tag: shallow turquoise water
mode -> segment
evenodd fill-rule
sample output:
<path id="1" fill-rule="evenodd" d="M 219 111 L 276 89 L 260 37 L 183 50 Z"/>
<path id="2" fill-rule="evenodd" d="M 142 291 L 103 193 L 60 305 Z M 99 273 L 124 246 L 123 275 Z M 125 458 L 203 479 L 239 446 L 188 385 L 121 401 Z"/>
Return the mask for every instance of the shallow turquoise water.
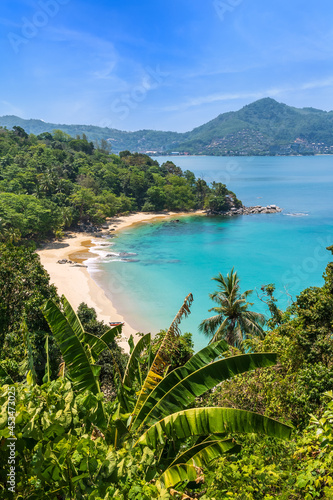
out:
<path id="1" fill-rule="evenodd" d="M 189 292 L 193 292 L 194 300 L 191 316 L 181 324 L 182 331 L 192 331 L 197 350 L 205 345 L 208 340 L 196 330 L 199 322 L 210 315 L 208 309 L 214 305 L 207 296 L 216 288 L 211 278 L 220 272 L 226 274 L 233 266 L 240 276 L 242 290 L 255 289 L 252 296 L 255 310 L 265 312 L 265 306 L 258 296 L 261 286 L 268 283 L 275 283 L 280 306 L 285 308 L 293 297 L 307 286 L 323 284 L 322 275 L 330 255 L 324 248 L 333 243 L 332 213 L 333 203 L 333 157 L 321 157 L 268 157 L 260 158 L 188 157 L 171 158 L 184 170 L 188 169 L 209 182 L 214 180 L 226 183 L 246 205 L 276 204 L 284 209 L 282 214 L 242 216 L 232 218 L 196 216 L 181 218 L 180 222 L 164 221 L 142 225 L 133 229 L 124 231 L 112 240 L 112 246 L 101 253 L 101 258 L 91 264 L 90 270 L 95 280 L 104 288 L 119 310 L 138 330 L 155 332 L 162 328 L 167 328 Z M 106 258 L 106 252 L 115 254 Z"/>

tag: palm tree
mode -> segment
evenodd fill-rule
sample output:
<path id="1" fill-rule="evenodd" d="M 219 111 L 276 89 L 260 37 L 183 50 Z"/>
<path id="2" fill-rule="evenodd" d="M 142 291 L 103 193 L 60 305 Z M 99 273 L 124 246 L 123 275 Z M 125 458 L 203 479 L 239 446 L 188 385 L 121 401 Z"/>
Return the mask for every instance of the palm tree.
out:
<path id="1" fill-rule="evenodd" d="M 248 290 L 241 294 L 240 289 L 239 279 L 236 273 L 232 267 L 231 272 L 225 277 L 220 273 L 212 279 L 218 282 L 218 290 L 210 294 L 210 298 L 219 305 L 209 310 L 215 312 L 215 315 L 202 321 L 199 326 L 199 330 L 208 336 L 212 337 L 210 342 L 215 342 L 223 338 L 229 345 L 239 348 L 241 348 L 244 340 L 251 334 L 263 339 L 264 335 L 263 327 L 265 323 L 264 315 L 248 310 L 248 306 L 254 305 L 246 300 L 253 290 Z"/>

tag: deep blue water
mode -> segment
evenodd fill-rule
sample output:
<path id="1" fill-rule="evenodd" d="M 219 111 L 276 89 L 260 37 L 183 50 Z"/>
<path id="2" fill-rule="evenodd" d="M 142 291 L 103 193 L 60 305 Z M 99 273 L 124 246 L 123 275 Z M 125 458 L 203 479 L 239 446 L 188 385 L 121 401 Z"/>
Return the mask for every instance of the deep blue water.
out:
<path id="1" fill-rule="evenodd" d="M 168 327 L 188 293 L 192 292 L 194 296 L 191 316 L 181 324 L 182 331 L 192 331 L 196 348 L 202 348 L 208 340 L 198 333 L 197 327 L 200 321 L 210 315 L 208 309 L 214 305 L 207 295 L 214 291 L 215 285 L 211 278 L 219 273 L 226 274 L 233 266 L 240 276 L 242 290 L 253 289 L 252 302 L 256 311 L 266 312 L 265 304 L 259 299 L 262 284 L 275 283 L 280 306 L 284 308 L 303 289 L 309 286 L 319 286 L 323 283 L 322 274 L 331 255 L 324 248 L 333 243 L 333 156 L 317 156 L 313 157 L 269 157 L 247 158 L 205 157 L 187 157 L 157 158 L 161 164 L 169 158 L 184 170 L 188 169 L 209 182 L 213 180 L 227 184 L 247 206 L 275 204 L 284 209 L 281 214 L 241 216 L 231 218 L 196 216 L 182 218 L 180 222 L 165 221 L 147 224 L 119 233 L 108 250 L 104 248 L 100 259 L 91 264 L 91 271 L 94 278 L 106 291 L 121 312 L 138 330 L 155 332 Z M 108 251 L 117 254 L 112 257 L 104 257 Z M 121 252 L 129 253 L 124 260 Z"/>

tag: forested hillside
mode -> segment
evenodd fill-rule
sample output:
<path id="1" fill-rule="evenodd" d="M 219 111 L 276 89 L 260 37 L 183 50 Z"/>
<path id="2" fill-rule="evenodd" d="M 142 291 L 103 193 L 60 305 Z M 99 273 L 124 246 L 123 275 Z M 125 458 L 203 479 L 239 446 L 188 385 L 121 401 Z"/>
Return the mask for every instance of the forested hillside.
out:
<path id="1" fill-rule="evenodd" d="M 45 132 L 37 136 L 29 135 L 20 127 L 14 127 L 13 132 L 0 128 L 0 215 L 2 232 L 15 232 L 25 238 L 44 238 L 53 234 L 60 236 L 63 230 L 81 224 L 101 224 L 105 219 L 119 213 L 134 211 L 155 211 L 164 210 L 185 211 L 204 208 L 217 207 L 221 209 L 241 206 L 241 202 L 223 184 L 214 183 L 210 188 L 203 179 L 196 179 L 193 173 L 189 171 L 184 172 L 172 162 L 167 162 L 161 165 L 146 155 L 124 151 L 118 156 L 109 153 L 108 143 L 104 141 L 97 147 L 84 136 L 73 138 L 59 130 L 52 134 Z"/>
<path id="2" fill-rule="evenodd" d="M 105 127 L 101 127 L 89 125 L 63 125 L 46 123 L 41 120 L 24 120 L 15 116 L 6 116 L 0 117 L 0 125 L 10 128 L 18 126 L 35 135 L 59 129 L 73 136 L 86 134 L 89 141 L 98 141 L 105 140 L 112 147 L 112 151 L 117 153 L 123 150 L 137 151 L 141 152 L 154 151 L 161 154 L 176 152 L 194 154 L 233 156 L 238 155 L 285 155 L 326 153 L 333 153 L 333 111 L 328 112 L 312 108 L 294 108 L 270 98 L 264 98 L 245 106 L 240 110 L 221 114 L 214 119 L 190 131 L 183 133 L 143 130 L 132 132 L 127 132 Z"/>

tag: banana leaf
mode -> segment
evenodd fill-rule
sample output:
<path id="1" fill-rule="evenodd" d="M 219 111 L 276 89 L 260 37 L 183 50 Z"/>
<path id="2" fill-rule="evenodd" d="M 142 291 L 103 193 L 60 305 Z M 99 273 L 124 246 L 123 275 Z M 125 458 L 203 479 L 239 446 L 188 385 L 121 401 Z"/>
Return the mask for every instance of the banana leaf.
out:
<path id="1" fill-rule="evenodd" d="M 170 465 L 170 467 L 182 463 L 186 463 L 200 467 L 207 465 L 213 460 L 217 458 L 226 453 L 230 454 L 240 452 L 241 446 L 235 443 L 233 439 L 228 439 L 226 440 L 214 440 L 204 441 L 198 444 L 187 450 L 174 460 Z"/>
<path id="2" fill-rule="evenodd" d="M 127 339 L 129 340 L 127 341 L 130 347 L 130 354 L 131 354 L 135 346 L 133 338 L 133 335 L 129 335 L 131 336 Z"/>
<path id="3" fill-rule="evenodd" d="M 142 352 L 148 347 L 151 341 L 151 335 L 152 334 L 148 333 L 140 339 L 134 347 L 131 353 L 130 359 L 128 361 L 123 379 L 123 384 L 128 387 L 132 386 L 138 367 L 138 361 Z"/>
<path id="4" fill-rule="evenodd" d="M 100 367 L 93 365 L 90 361 L 90 357 L 81 342 L 79 336 L 80 334 L 77 322 L 74 329 L 79 332 L 78 336 L 69 322 L 65 316 L 55 304 L 49 299 L 45 305 L 42 311 L 58 344 L 65 362 L 69 375 L 72 380 L 76 390 L 80 391 L 89 390 L 96 394 L 100 392 L 98 378 Z"/>
<path id="5" fill-rule="evenodd" d="M 164 488 L 168 488 L 176 486 L 176 485 L 184 482 L 195 481 L 198 475 L 195 467 L 191 465 L 185 464 L 178 464 L 166 470 L 160 477 L 157 483 L 157 485 L 160 489 L 164 487 Z"/>
<path id="6" fill-rule="evenodd" d="M 204 366 L 194 372 L 187 375 L 187 371 L 182 367 L 170 373 L 152 392 L 147 399 L 136 420 L 133 425 L 133 429 L 139 428 L 144 423 L 150 425 L 164 417 L 187 407 L 198 397 L 224 380 L 228 379 L 238 374 L 243 373 L 256 368 L 270 366 L 275 364 L 277 355 L 274 353 L 257 353 L 235 356 L 219 360 Z"/>
<path id="7" fill-rule="evenodd" d="M 89 346 L 92 357 L 97 360 L 100 355 L 105 349 L 109 349 L 108 344 L 112 342 L 119 333 L 121 333 L 122 325 L 117 326 L 112 328 L 108 330 L 100 337 L 94 335 L 84 331 L 84 340 Z"/>
<path id="8" fill-rule="evenodd" d="M 203 366 L 213 361 L 224 352 L 229 350 L 229 346 L 226 341 L 223 340 L 210 344 L 202 349 L 191 357 L 183 367 L 190 373 L 195 371 L 199 369 Z"/>
<path id="9" fill-rule="evenodd" d="M 206 436 L 210 434 L 227 432 L 234 433 L 261 433 L 272 437 L 289 440 L 292 428 L 273 419 L 262 415 L 244 410 L 208 407 L 209 408 L 195 408 L 182 411 L 173 414 L 161 420 L 148 429 L 138 440 L 135 445 L 148 446 L 155 449 L 159 445 L 163 445 L 166 439 L 176 440 L 183 439 L 193 436 Z"/>
<path id="10" fill-rule="evenodd" d="M 33 346 L 31 342 L 30 333 L 29 331 L 25 320 L 23 320 L 21 326 L 25 345 L 27 365 L 28 370 L 27 381 L 29 378 L 29 385 L 35 385 L 37 382 L 37 375 L 35 370 L 34 361 Z"/>
<path id="11" fill-rule="evenodd" d="M 64 315 L 73 330 L 82 344 L 84 342 L 88 344 L 93 362 L 97 360 L 100 354 L 108 347 L 107 344 L 113 341 L 117 334 L 121 332 L 122 325 L 119 325 L 108 330 L 100 337 L 85 332 L 83 327 L 77 315 L 70 304 L 67 299 L 63 295 L 62 300 L 64 308 Z"/>
<path id="12" fill-rule="evenodd" d="M 98 337 L 93 334 L 86 332 L 84 334 L 86 343 L 89 347 L 89 350 L 91 357 L 91 362 L 97 361 L 98 357 L 104 350 L 108 350 L 112 357 L 115 371 L 119 374 L 119 379 L 121 382 L 122 377 L 120 369 L 118 364 L 113 354 L 113 351 L 103 339 L 105 336 Z M 107 330 L 106 334 L 110 334 L 111 330 Z M 90 346 L 92 346 L 92 350 L 91 348 Z M 111 338 L 111 336 L 108 337 Z"/>
<path id="13" fill-rule="evenodd" d="M 65 296 L 62 296 L 63 310 L 64 308 L 64 315 L 69 323 L 77 338 L 82 342 L 84 341 L 84 330 L 82 325 L 81 322 L 73 309 L 71 305 L 68 301 Z"/>
<path id="14" fill-rule="evenodd" d="M 174 386 L 178 384 L 180 380 L 185 378 L 194 371 L 207 365 L 213 361 L 223 352 L 229 348 L 228 344 L 223 340 L 207 346 L 192 356 L 192 358 L 183 366 L 176 369 L 171 372 L 164 378 L 160 382 L 148 397 L 134 421 L 132 429 L 136 429 L 142 422 L 156 404 L 156 402 Z M 178 407 L 176 411 L 180 410 Z"/>

